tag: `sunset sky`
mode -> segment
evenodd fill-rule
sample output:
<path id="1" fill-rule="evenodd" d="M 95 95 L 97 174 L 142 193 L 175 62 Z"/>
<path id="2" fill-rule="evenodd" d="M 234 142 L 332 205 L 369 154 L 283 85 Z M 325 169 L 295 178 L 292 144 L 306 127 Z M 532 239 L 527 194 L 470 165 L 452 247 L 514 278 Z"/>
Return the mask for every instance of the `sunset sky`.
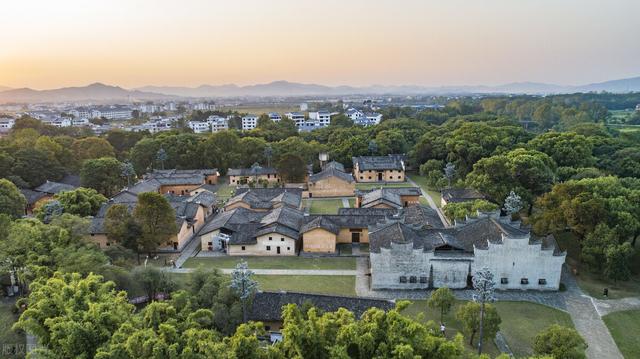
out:
<path id="1" fill-rule="evenodd" d="M 0 7 L 0 85 L 41 89 L 101 82 L 129 87 L 148 85 L 252 84 L 281 80 L 337 85 L 406 84 L 431 85 L 491 85 L 520 81 L 579 84 L 636 76 L 640 75 L 640 1 L 636 0 L 309 0 L 74 0 L 2 0 Z"/>

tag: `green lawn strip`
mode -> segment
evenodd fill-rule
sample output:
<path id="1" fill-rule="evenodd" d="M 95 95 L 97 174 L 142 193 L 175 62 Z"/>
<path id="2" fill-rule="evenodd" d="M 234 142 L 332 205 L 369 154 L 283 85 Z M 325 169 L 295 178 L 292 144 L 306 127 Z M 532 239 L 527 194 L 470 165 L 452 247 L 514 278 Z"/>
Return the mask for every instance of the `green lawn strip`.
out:
<path id="1" fill-rule="evenodd" d="M 310 293 L 350 296 L 355 296 L 355 276 L 299 276 L 277 275 L 256 275 L 255 277 L 259 284 L 260 290 L 267 291 L 292 291 Z"/>
<path id="2" fill-rule="evenodd" d="M 313 200 L 307 200 L 307 205 L 310 206 L 310 214 L 338 214 L 338 209 L 343 207 L 342 200 L 340 199 L 323 199 L 321 200 L 315 199 Z"/>
<path id="3" fill-rule="evenodd" d="M 640 331 L 640 310 L 631 310 L 627 311 L 622 311 L 609 314 L 602 318 L 607 326 L 618 347 L 625 358 L 640 358 L 640 342 L 637 336 Z"/>
<path id="4" fill-rule="evenodd" d="M 407 182 L 404 182 L 400 183 L 357 183 L 356 185 L 356 189 L 361 190 L 366 190 L 377 189 L 383 187 L 389 188 L 392 187 L 409 187 L 413 186 L 409 183 Z"/>
<path id="5" fill-rule="evenodd" d="M 568 313 L 546 306 L 534 303 L 501 301 L 494 303 L 502 320 L 500 328 L 502 333 L 510 348 L 516 357 L 528 357 L 534 354 L 532 349 L 534 337 L 541 331 L 552 324 L 557 324 L 568 327 L 573 328 L 573 323 Z"/>
<path id="6" fill-rule="evenodd" d="M 351 198 L 347 201 L 349 201 L 349 207 L 351 208 L 355 208 L 356 200 L 353 198 Z"/>
<path id="7" fill-rule="evenodd" d="M 12 347 L 15 348 L 23 348 L 26 344 L 26 338 L 24 333 L 17 332 L 12 329 L 12 325 L 18 320 L 18 315 L 13 313 L 14 303 L 1 302 L 0 305 L 0 345 L 7 349 Z M 20 356 L 16 355 L 10 357 L 24 357 L 24 355 Z"/>
<path id="8" fill-rule="evenodd" d="M 572 232 L 558 232 L 554 234 L 560 248 L 567 251 L 567 263 L 573 267 L 577 267 L 578 271 L 577 280 L 578 284 L 582 290 L 591 296 L 600 299 L 616 299 L 635 296 L 640 296 L 640 251 L 636 251 L 632 263 L 632 275 L 631 280 L 614 282 L 607 279 L 601 275 L 589 272 L 580 262 L 580 246 Z M 603 288 L 609 288 L 608 297 L 604 298 L 603 293 Z M 635 246 L 640 249 L 640 240 Z"/>
<path id="9" fill-rule="evenodd" d="M 334 295 L 351 296 L 355 296 L 355 276 L 333 276 L 311 275 L 298 276 L 290 275 L 254 275 L 255 280 L 259 283 L 259 290 L 266 291 L 290 291 Z M 177 282 L 177 289 L 186 289 L 190 277 L 190 273 L 170 273 L 171 277 Z"/>
<path id="10" fill-rule="evenodd" d="M 324 257 L 317 258 L 293 257 L 249 257 L 227 256 L 219 257 L 196 257 L 190 258 L 184 263 L 183 268 L 234 268 L 239 261 L 243 259 L 247 261 L 249 268 L 256 269 L 298 269 L 321 270 L 356 270 L 356 263 L 354 258 Z"/>

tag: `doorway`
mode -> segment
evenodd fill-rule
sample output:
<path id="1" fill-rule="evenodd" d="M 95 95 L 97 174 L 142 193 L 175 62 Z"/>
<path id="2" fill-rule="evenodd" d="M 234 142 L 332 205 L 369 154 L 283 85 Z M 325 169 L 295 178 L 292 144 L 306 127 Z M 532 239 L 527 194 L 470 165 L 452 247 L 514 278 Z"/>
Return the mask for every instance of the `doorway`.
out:
<path id="1" fill-rule="evenodd" d="M 378 181 L 382 181 L 383 179 L 383 175 L 380 171 L 378 174 Z"/>
<path id="2" fill-rule="evenodd" d="M 277 254 L 280 254 L 281 253 L 281 249 L 278 245 L 277 247 Z"/>
<path id="3" fill-rule="evenodd" d="M 360 243 L 360 233 L 356 232 L 353 232 L 351 233 L 352 237 L 352 243 Z"/>

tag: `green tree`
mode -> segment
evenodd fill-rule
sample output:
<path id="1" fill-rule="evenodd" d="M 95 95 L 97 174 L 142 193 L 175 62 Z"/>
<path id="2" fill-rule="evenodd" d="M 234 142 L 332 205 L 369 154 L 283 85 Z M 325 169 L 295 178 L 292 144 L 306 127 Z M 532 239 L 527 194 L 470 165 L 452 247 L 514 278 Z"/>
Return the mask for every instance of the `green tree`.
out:
<path id="1" fill-rule="evenodd" d="M 547 154 L 555 161 L 558 166 L 579 167 L 588 167 L 594 164 L 595 160 L 592 154 L 593 149 L 591 144 L 585 136 L 579 135 L 573 132 L 548 132 L 538 136 L 530 141 L 529 144 L 533 149 Z"/>
<path id="2" fill-rule="evenodd" d="M 104 227 L 108 238 L 128 249 L 132 250 L 136 253 L 138 262 L 140 265 L 140 252 L 142 249 L 139 243 L 139 239 L 142 234 L 140 227 L 131 213 L 127 205 L 123 204 L 114 204 L 106 211 L 104 222 Z"/>
<path id="3" fill-rule="evenodd" d="M 122 163 L 113 157 L 104 157 L 102 158 L 85 160 L 80 171 L 81 182 L 83 187 L 92 188 L 99 192 L 101 194 L 108 197 L 112 196 L 121 190 L 125 183 L 124 179 L 121 175 Z"/>
<path id="4" fill-rule="evenodd" d="M 485 200 L 476 200 L 474 201 L 470 201 L 453 203 L 449 203 L 443 207 L 443 211 L 445 215 L 450 221 L 459 220 L 464 220 L 467 216 L 472 217 L 476 217 L 478 211 L 483 212 L 492 212 L 498 210 L 499 206 L 493 203 L 489 202 Z"/>
<path id="5" fill-rule="evenodd" d="M 26 200 L 18 188 L 13 183 L 6 179 L 0 178 L 0 214 L 6 214 L 13 218 L 18 218 L 25 214 Z"/>
<path id="6" fill-rule="evenodd" d="M 96 159 L 104 157 L 115 157 L 115 151 L 112 145 L 105 139 L 97 137 L 86 137 L 88 138 L 78 139 L 73 142 L 71 149 L 78 165 L 82 166 L 84 161 L 90 159 Z"/>
<path id="7" fill-rule="evenodd" d="M 442 287 L 433 292 L 427 302 L 427 304 L 430 308 L 435 309 L 437 308 L 440 309 L 440 322 L 443 323 L 444 319 L 444 315 L 449 312 L 455 302 L 455 297 L 450 289 L 446 287 Z"/>
<path id="8" fill-rule="evenodd" d="M 469 302 L 466 304 L 459 307 L 456 313 L 456 319 L 462 323 L 464 334 L 469 337 L 469 344 L 472 345 L 476 334 L 480 328 L 480 304 L 475 302 Z M 484 335 L 489 338 L 494 338 L 498 331 L 501 320 L 494 306 L 485 303 L 485 309 L 483 325 Z"/>
<path id="9" fill-rule="evenodd" d="M 133 213 L 134 218 L 141 230 L 141 235 L 138 243 L 140 250 L 150 254 L 154 251 L 162 244 L 167 242 L 170 238 L 176 235 L 177 231 L 175 220 L 175 212 L 165 197 L 159 194 L 151 192 L 146 192 L 138 195 L 138 201 Z"/>
<path id="10" fill-rule="evenodd" d="M 553 324 L 537 334 L 534 340 L 533 349 L 536 355 L 549 355 L 556 359 L 580 359 L 585 358 L 584 350 L 586 349 L 587 345 L 585 341 L 575 329 Z"/>
<path id="11" fill-rule="evenodd" d="M 634 250 L 630 243 L 626 242 L 619 245 L 610 245 L 605 251 L 605 256 L 606 260 L 604 268 L 604 274 L 610 279 L 617 283 L 617 281 L 622 280 L 624 281 L 629 279 L 631 274 L 630 267 L 632 257 L 634 253 Z"/>
<path id="12" fill-rule="evenodd" d="M 618 237 L 614 231 L 605 224 L 598 224 L 593 231 L 587 234 L 582 244 L 581 259 L 588 267 L 592 271 L 601 274 L 606 262 L 606 252 L 609 247 L 617 245 L 619 241 Z"/>
<path id="13" fill-rule="evenodd" d="M 140 267 L 134 270 L 133 274 L 144 290 L 150 301 L 155 301 L 158 294 L 165 293 L 163 294 L 168 294 L 176 289 L 176 282 L 170 277 L 169 273 L 157 268 L 150 266 L 145 267 Z"/>
<path id="14" fill-rule="evenodd" d="M 50 278 L 44 278 L 33 283 L 29 297 L 24 303 L 29 305 L 13 327 L 24 330 L 36 336 L 41 347 L 37 348 L 32 355 L 59 358 L 92 358 L 100 346 L 108 342 L 112 334 L 134 313 L 134 307 L 128 303 L 126 292 L 115 292 L 113 282 L 103 282 L 100 276 L 91 274 L 84 278 L 78 273 L 68 274 L 56 273 Z"/>
<path id="15" fill-rule="evenodd" d="M 305 177 L 306 171 L 306 167 L 305 163 L 301 157 L 296 155 L 288 154 L 281 157 L 277 164 L 278 173 L 284 182 L 294 183 L 303 181 Z"/>
<path id="16" fill-rule="evenodd" d="M 29 184 L 30 187 L 36 187 L 48 180 L 56 181 L 63 177 L 63 170 L 59 163 L 50 160 L 49 155 L 45 152 L 29 147 L 17 151 L 14 156 L 15 160 L 11 173 L 16 176 L 18 176 Z"/>
<path id="17" fill-rule="evenodd" d="M 76 215 L 83 217 L 88 216 L 94 216 L 98 211 L 103 203 L 107 202 L 107 198 L 100 194 L 94 189 L 81 187 L 74 190 L 61 192 L 54 195 L 54 199 L 60 202 L 63 208 L 65 213 Z"/>

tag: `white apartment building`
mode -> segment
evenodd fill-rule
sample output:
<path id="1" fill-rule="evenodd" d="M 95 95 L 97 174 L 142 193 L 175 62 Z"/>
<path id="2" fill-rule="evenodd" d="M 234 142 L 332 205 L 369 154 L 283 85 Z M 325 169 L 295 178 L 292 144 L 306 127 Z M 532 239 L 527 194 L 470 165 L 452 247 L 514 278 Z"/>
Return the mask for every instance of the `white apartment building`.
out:
<path id="1" fill-rule="evenodd" d="M 194 131 L 194 133 L 206 133 L 210 132 L 210 124 L 209 122 L 195 121 L 189 121 L 188 123 L 188 127 Z"/>
<path id="2" fill-rule="evenodd" d="M 242 130 L 251 130 L 257 128 L 258 116 L 252 115 L 248 115 L 243 117 L 242 116 L 241 122 L 242 120 Z"/>
<path id="3" fill-rule="evenodd" d="M 275 122 L 279 122 L 282 118 L 279 113 L 274 112 L 272 112 L 268 114 L 268 116 L 271 120 Z"/>
<path id="4" fill-rule="evenodd" d="M 7 132 L 12 128 L 14 127 L 15 123 L 15 119 L 11 118 L 0 118 L 0 132 Z"/>
<path id="5" fill-rule="evenodd" d="M 143 104 L 139 106 L 139 108 L 140 112 L 145 113 L 151 113 L 158 112 L 159 110 L 159 106 L 155 104 Z"/>
<path id="6" fill-rule="evenodd" d="M 90 125 L 90 121 L 86 118 L 75 118 L 73 119 L 72 120 L 72 126 L 86 126 Z"/>
<path id="7" fill-rule="evenodd" d="M 305 117 L 303 113 L 299 112 L 287 112 L 286 114 L 285 112 L 285 117 L 289 118 L 290 120 L 294 121 L 296 126 L 299 127 L 303 125 L 305 121 Z"/>
<path id="8" fill-rule="evenodd" d="M 356 121 L 364 117 L 366 117 L 365 116 L 364 112 L 354 108 L 349 108 L 349 109 L 345 111 L 345 115 L 353 121 L 355 122 Z"/>
<path id="9" fill-rule="evenodd" d="M 331 118 L 331 114 L 327 111 L 317 111 L 315 112 L 309 112 L 309 118 L 311 122 L 315 122 L 318 126 L 323 127 L 329 126 Z"/>
<path id="10" fill-rule="evenodd" d="M 56 119 L 52 119 L 42 120 L 42 122 L 55 127 L 71 127 L 72 125 L 72 120 L 69 118 L 54 118 Z"/>
<path id="11" fill-rule="evenodd" d="M 211 126 L 211 132 L 217 132 L 230 129 L 229 128 L 229 118 L 220 117 L 220 116 L 213 115 L 208 117 L 207 121 Z"/>
<path id="12" fill-rule="evenodd" d="M 124 120 L 132 118 L 132 109 L 127 107 L 115 106 L 110 107 L 101 107 L 95 108 L 90 110 L 88 118 L 105 118 L 109 120 Z"/>
<path id="13" fill-rule="evenodd" d="M 197 103 L 192 105 L 192 110 L 207 111 L 212 111 L 216 109 L 216 108 L 215 104 L 211 103 Z"/>

